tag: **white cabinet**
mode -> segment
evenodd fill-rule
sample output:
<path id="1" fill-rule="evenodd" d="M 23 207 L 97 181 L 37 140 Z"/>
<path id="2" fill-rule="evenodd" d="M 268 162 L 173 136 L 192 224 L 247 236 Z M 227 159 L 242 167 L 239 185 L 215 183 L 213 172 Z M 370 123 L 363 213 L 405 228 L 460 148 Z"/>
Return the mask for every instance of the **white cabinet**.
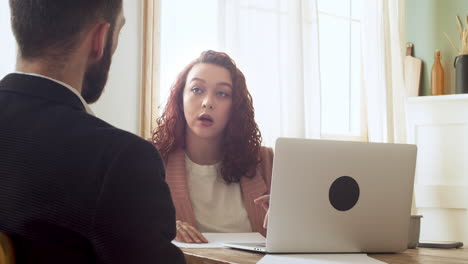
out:
<path id="1" fill-rule="evenodd" d="M 468 204 L 468 93 L 467 94 L 453 95 L 418 97 L 409 98 L 407 103 L 408 123 L 408 141 L 418 145 L 418 153 L 415 184 L 415 194 L 417 213 L 423 215 L 421 222 L 421 240 L 454 241 L 461 241 L 468 245 L 468 216 L 467 212 Z"/>

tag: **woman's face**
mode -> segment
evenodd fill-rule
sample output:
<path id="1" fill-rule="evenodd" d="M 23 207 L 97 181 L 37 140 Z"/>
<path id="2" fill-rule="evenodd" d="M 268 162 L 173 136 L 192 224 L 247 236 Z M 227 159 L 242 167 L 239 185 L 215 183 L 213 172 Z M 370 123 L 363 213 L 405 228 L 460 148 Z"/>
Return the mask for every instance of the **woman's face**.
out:
<path id="1" fill-rule="evenodd" d="M 232 102 L 232 79 L 228 70 L 222 67 L 212 64 L 200 63 L 193 66 L 187 76 L 187 80 L 183 92 L 183 104 L 184 114 L 187 124 L 187 133 L 191 133 L 201 138 L 208 139 L 218 139 L 222 136 L 224 129 L 230 118 Z"/>

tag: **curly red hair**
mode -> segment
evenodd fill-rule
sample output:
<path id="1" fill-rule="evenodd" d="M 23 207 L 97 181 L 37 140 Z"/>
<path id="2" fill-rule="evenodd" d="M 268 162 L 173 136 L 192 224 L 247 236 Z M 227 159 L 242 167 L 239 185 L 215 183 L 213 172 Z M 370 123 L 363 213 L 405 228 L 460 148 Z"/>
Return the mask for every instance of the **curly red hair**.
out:
<path id="1" fill-rule="evenodd" d="M 201 53 L 199 57 L 184 68 L 172 86 L 168 101 L 161 116 L 156 120 L 157 126 L 152 135 L 152 142 L 157 147 L 166 163 L 169 155 L 178 148 L 185 147 L 185 140 L 186 122 L 183 107 L 183 92 L 188 74 L 194 65 L 201 63 L 213 64 L 227 69 L 230 73 L 232 80 L 233 87 L 231 116 L 225 128 L 222 146 L 221 174 L 226 183 L 240 182 L 241 177 L 246 177 L 251 178 L 255 176 L 257 166 L 261 161 L 260 152 L 262 137 L 254 118 L 254 110 L 252 97 L 247 89 L 246 81 L 244 75 L 237 67 L 235 63 L 226 53 L 208 50 Z"/>

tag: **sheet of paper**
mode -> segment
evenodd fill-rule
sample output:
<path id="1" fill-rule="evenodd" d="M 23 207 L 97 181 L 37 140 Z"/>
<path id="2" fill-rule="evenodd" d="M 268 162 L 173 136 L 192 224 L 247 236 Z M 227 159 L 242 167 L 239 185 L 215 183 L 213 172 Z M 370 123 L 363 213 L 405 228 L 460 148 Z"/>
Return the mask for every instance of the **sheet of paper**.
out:
<path id="1" fill-rule="evenodd" d="M 385 262 L 380 261 L 367 256 L 367 254 L 296 254 L 278 255 L 266 255 L 256 264 L 322 264 L 385 264 Z"/>
<path id="2" fill-rule="evenodd" d="M 265 238 L 259 233 L 202 233 L 209 242 L 204 244 L 184 243 L 178 242 L 174 240 L 172 243 L 181 248 L 227 248 L 221 244 L 224 243 L 265 243 Z"/>

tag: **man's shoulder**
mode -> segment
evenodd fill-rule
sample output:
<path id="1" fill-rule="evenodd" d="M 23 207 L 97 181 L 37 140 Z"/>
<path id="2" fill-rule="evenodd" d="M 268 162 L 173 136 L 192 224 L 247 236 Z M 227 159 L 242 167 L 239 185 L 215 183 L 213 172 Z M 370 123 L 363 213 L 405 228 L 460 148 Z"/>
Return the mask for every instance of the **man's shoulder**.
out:
<path id="1" fill-rule="evenodd" d="M 83 114 L 78 117 L 74 117 L 77 121 L 75 129 L 79 132 L 76 136 L 88 138 L 93 141 L 100 141 L 115 142 L 124 145 L 148 149 L 155 149 L 152 144 L 140 137 L 132 133 L 114 126 L 99 118 L 92 115 L 87 114 Z"/>
<path id="2" fill-rule="evenodd" d="M 73 148 L 82 149 L 88 152 L 98 155 L 114 156 L 123 152 L 133 152 L 140 157 L 144 158 L 149 155 L 154 156 L 160 156 L 156 149 L 152 144 L 140 137 L 132 133 L 116 127 L 97 117 L 82 111 L 64 110 L 60 115 L 53 123 L 59 132 L 56 135 Z M 56 124 L 62 124 L 58 128 Z"/>

